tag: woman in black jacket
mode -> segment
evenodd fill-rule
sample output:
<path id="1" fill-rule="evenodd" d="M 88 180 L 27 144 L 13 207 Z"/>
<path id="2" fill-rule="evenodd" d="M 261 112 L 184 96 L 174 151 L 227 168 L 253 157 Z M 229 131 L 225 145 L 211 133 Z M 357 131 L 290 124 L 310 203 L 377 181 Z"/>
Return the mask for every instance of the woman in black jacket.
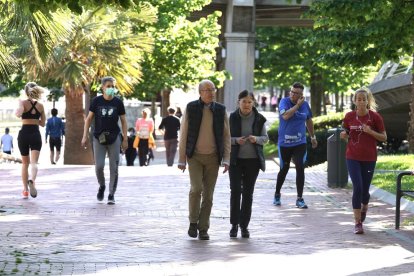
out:
<path id="1" fill-rule="evenodd" d="M 229 118 L 232 145 L 229 171 L 231 195 L 230 200 L 231 209 L 230 210 L 230 222 L 232 225 L 229 236 L 233 238 L 237 237 L 239 224 L 241 229 L 241 234 L 243 238 L 249 238 L 250 234 L 248 228 L 251 216 L 253 195 L 255 183 L 260 169 L 265 172 L 265 161 L 263 151 L 263 146 L 268 140 L 265 124 L 266 120 L 264 116 L 259 113 L 255 107 L 256 102 L 253 93 L 245 90 L 239 93 L 238 100 L 239 108 L 232 113 Z"/>

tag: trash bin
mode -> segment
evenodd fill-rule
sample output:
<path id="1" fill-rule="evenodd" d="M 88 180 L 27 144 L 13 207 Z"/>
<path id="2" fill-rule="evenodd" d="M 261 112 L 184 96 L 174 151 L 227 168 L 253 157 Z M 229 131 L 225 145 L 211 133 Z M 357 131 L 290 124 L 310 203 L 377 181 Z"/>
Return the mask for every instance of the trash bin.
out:
<path id="1" fill-rule="evenodd" d="M 341 128 L 328 129 L 328 134 L 333 134 L 328 137 L 327 142 L 327 159 L 328 165 L 327 169 L 328 187 L 345 187 L 348 182 L 348 173 L 345 156 L 346 146 L 346 142 L 340 138 Z"/>

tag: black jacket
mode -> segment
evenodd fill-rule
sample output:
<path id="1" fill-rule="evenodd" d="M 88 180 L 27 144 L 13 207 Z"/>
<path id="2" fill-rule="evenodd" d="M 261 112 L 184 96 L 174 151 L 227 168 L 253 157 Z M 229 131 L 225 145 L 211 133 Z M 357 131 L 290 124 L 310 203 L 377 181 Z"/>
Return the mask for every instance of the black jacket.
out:
<path id="1" fill-rule="evenodd" d="M 200 98 L 199 100 L 193 101 L 187 104 L 186 110 L 188 122 L 188 130 L 186 148 L 186 154 L 188 158 L 192 158 L 198 138 L 199 133 L 202 119 L 204 104 Z M 213 113 L 213 130 L 214 134 L 218 157 L 219 164 L 221 164 L 224 152 L 223 136 L 224 132 L 224 121 L 226 109 L 224 105 L 216 102 L 211 102 L 210 109 Z"/>

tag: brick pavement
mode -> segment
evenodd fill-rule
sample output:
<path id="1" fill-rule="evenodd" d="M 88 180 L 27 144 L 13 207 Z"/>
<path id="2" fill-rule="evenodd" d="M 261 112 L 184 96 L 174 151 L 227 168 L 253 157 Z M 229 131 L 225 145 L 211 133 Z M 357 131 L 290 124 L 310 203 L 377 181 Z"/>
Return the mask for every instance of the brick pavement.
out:
<path id="1" fill-rule="evenodd" d="M 20 198 L 20 166 L 16 164 L 0 164 L 0 275 L 212 275 L 252 275 L 275 275 L 279 274 L 298 275 L 385 275 L 408 274 L 414 271 L 414 236 L 412 228 L 404 225 L 400 231 L 393 230 L 394 208 L 386 203 L 373 199 L 365 227 L 366 235 L 353 235 L 352 230 L 351 189 L 329 189 L 326 184 L 326 172 L 313 169 L 306 169 L 305 199 L 310 208 L 306 210 L 300 210 L 294 207 L 295 197 L 294 170 L 290 171 L 282 191 L 282 207 L 276 207 L 272 204 L 277 168 L 273 162 L 268 162 L 268 171 L 259 175 L 255 191 L 250 239 L 229 239 L 229 186 L 228 175 L 219 174 L 211 220 L 210 241 L 201 241 L 187 237 L 188 219 L 188 197 L 189 183 L 188 172 L 182 173 L 175 167 L 167 167 L 162 160 L 163 152 L 156 154 L 156 163 L 148 167 L 120 167 L 120 177 L 115 206 L 111 206 L 95 201 L 97 188 L 93 166 L 59 166 L 39 165 L 38 187 L 39 193 L 38 198 L 25 200 Z M 402 218 L 413 218 L 412 214 L 403 211 Z"/>

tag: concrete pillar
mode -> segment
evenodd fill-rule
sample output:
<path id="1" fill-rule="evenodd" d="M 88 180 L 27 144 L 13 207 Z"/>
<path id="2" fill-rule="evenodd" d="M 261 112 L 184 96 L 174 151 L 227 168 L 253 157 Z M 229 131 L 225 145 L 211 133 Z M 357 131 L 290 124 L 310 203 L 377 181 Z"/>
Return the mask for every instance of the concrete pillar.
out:
<path id="1" fill-rule="evenodd" d="M 229 112 L 234 111 L 237 107 L 237 96 L 241 91 L 246 89 L 253 93 L 255 49 L 255 1 L 251 0 L 229 0 L 226 12 L 226 31 L 224 35 L 226 52 L 225 63 L 225 70 L 230 73 L 231 79 L 225 81 L 224 90 L 224 102 Z"/>

